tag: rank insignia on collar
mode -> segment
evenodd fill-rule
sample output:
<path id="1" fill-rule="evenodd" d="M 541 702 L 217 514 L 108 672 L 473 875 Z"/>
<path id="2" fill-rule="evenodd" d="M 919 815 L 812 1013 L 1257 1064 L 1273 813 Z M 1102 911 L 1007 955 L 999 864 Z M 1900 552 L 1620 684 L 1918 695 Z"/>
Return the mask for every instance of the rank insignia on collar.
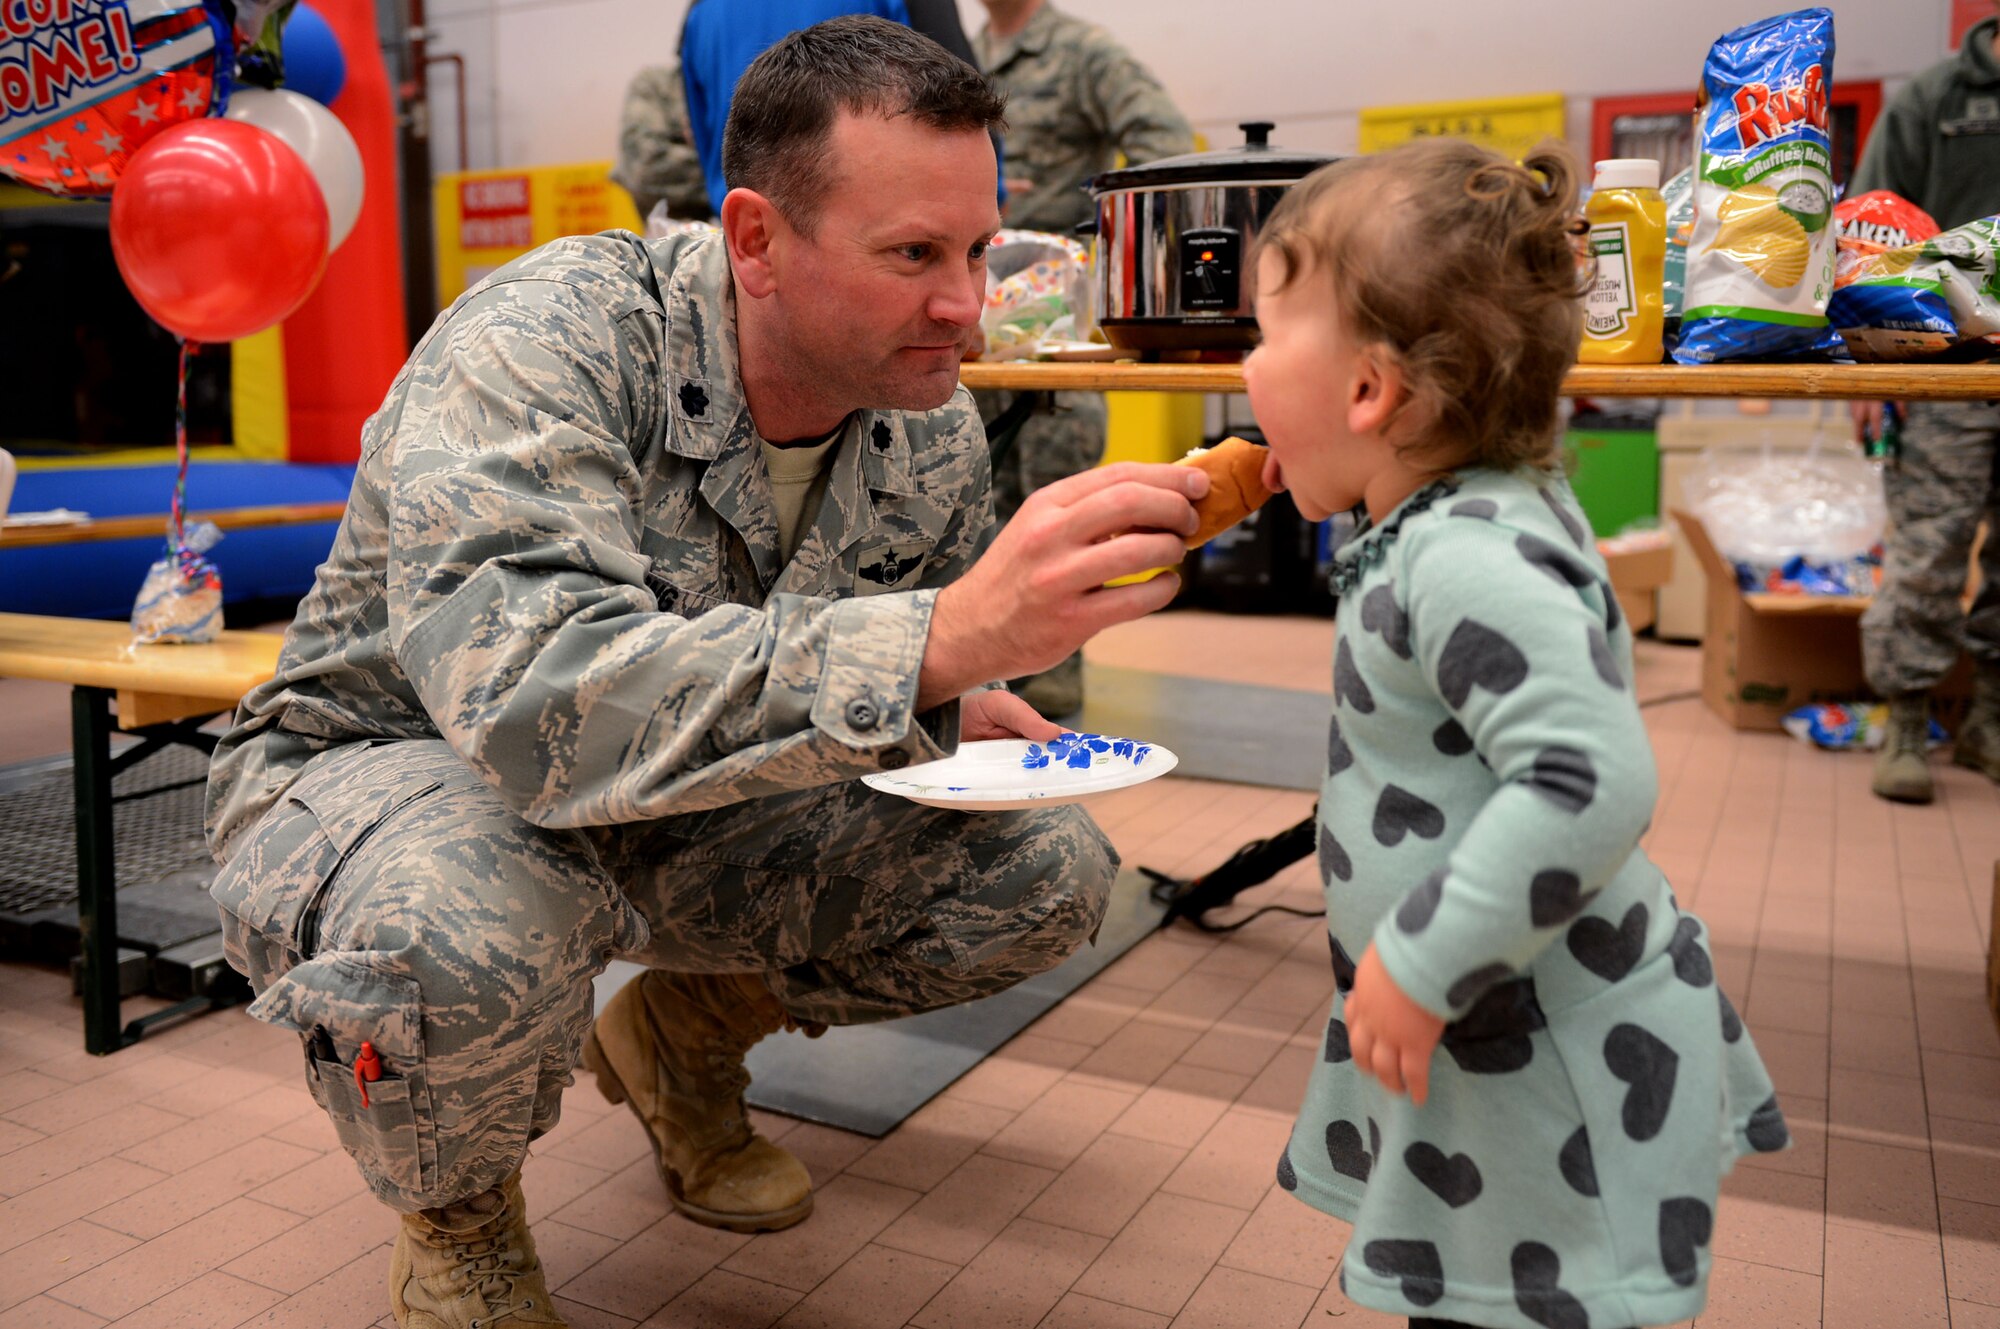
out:
<path id="1" fill-rule="evenodd" d="M 699 418 L 704 416 L 709 404 L 709 399 L 703 385 L 693 382 L 684 382 L 679 388 L 678 399 L 684 413 L 691 418 Z"/>
<path id="2" fill-rule="evenodd" d="M 889 426 L 885 421 L 878 420 L 874 423 L 871 433 L 872 444 L 877 452 L 888 452 L 892 442 L 892 434 Z"/>

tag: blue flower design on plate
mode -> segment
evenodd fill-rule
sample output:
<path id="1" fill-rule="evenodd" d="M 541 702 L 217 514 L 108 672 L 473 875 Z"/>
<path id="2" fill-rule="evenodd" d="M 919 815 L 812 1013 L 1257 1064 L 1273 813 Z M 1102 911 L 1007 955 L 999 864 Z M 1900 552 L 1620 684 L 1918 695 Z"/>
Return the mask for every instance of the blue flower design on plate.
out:
<path id="1" fill-rule="evenodd" d="M 1045 746 L 1032 742 L 1022 758 L 1023 769 L 1040 771 L 1056 763 L 1071 769 L 1088 769 L 1116 758 L 1131 762 L 1135 766 L 1141 764 L 1152 751 L 1151 745 L 1124 738 L 1115 738 L 1093 733 L 1080 733 L 1065 731 Z"/>

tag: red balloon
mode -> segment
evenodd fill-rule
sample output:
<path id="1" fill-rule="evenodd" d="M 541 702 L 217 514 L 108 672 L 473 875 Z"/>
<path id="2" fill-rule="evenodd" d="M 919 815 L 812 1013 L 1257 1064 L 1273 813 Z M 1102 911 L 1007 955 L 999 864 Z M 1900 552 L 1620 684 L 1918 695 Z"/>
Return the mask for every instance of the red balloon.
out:
<path id="1" fill-rule="evenodd" d="M 302 304 L 320 279 L 328 253 L 328 217 L 321 191 L 304 159 L 274 135 L 246 123 L 212 118 L 182 124 L 157 136 L 132 156 L 113 193 L 109 230 L 116 265 L 141 306 L 160 324 L 188 341 L 224 342 L 244 337 L 277 323 Z"/>

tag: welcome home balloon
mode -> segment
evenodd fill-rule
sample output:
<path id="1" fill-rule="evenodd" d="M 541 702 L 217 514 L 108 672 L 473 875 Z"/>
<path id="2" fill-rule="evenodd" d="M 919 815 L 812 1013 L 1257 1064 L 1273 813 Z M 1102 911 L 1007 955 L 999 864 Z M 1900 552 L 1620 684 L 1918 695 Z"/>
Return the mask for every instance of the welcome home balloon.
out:
<path id="1" fill-rule="evenodd" d="M 158 133 L 177 124 L 211 115 L 226 98 L 231 46 L 227 26 L 215 9 L 191 0 L 0 0 L 0 176 L 49 194 L 80 196 L 109 195 L 133 153 Z"/>

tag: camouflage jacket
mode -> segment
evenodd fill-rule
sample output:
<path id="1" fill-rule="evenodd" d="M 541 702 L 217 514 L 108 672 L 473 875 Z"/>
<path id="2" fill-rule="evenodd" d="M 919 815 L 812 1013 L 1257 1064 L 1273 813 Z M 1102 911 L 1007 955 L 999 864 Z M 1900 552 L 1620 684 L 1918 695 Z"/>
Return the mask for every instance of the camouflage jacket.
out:
<path id="1" fill-rule="evenodd" d="M 957 743 L 957 704 L 917 716 L 914 701 L 936 588 L 957 578 L 978 554 L 991 526 L 988 467 L 980 422 L 963 390 L 936 412 L 859 411 L 843 426 L 823 506 L 791 563 L 781 566 L 771 488 L 738 374 L 730 269 L 719 235 L 644 241 L 626 232 L 559 240 L 500 269 L 439 317 L 364 428 L 359 472 L 332 549 L 287 635 L 275 677 L 246 696 L 213 759 L 207 800 L 211 845 L 221 857 L 316 753 L 344 743 L 439 737 L 532 823 L 563 827 L 629 822 L 703 809 L 939 758 Z"/>
<path id="2" fill-rule="evenodd" d="M 1008 226 L 1067 234 L 1094 214 L 1093 204 L 1083 188 L 1094 176 L 1115 167 L 1120 153 L 1133 165 L 1193 151 L 1193 130 L 1157 79 L 1106 31 L 1044 4 L 1017 35 L 1002 40 L 983 30 L 975 42 L 981 65 L 996 88 L 1008 96 L 1006 145 L 1007 177 L 1033 186 L 1009 194 Z"/>
<path id="3" fill-rule="evenodd" d="M 681 72 L 677 64 L 643 68 L 628 86 L 620 118 L 618 160 L 611 177 L 631 194 L 643 223 L 655 204 L 664 199 L 670 216 L 677 220 L 697 220 L 711 216 L 710 203 L 698 156 L 693 145 Z"/>

